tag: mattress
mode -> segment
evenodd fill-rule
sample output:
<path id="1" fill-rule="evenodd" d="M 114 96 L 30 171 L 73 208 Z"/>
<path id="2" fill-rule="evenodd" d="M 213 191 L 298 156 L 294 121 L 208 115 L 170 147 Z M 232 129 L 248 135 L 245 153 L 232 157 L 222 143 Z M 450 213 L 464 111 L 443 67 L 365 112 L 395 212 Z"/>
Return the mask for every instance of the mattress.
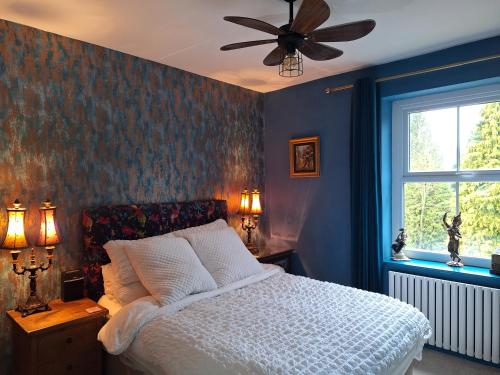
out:
<path id="1" fill-rule="evenodd" d="M 150 297 L 144 297 L 124 307 L 113 316 L 98 335 L 109 353 L 125 355 L 135 367 L 147 373 L 183 375 L 198 374 L 394 374 L 404 373 L 414 358 L 419 358 L 424 343 L 431 333 L 430 324 L 423 314 L 413 307 L 389 297 L 352 288 L 291 275 L 273 269 L 220 290 L 189 297 L 177 304 L 161 307 Z"/>

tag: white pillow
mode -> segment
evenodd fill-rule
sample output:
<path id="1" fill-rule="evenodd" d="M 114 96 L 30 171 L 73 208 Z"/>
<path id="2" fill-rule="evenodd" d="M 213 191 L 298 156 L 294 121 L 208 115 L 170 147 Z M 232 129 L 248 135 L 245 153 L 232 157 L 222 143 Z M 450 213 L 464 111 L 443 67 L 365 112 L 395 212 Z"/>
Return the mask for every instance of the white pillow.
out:
<path id="1" fill-rule="evenodd" d="M 124 285 L 135 282 L 139 282 L 139 279 L 123 249 L 123 248 L 128 242 L 135 241 L 147 241 L 152 238 L 159 237 L 174 237 L 172 236 L 182 237 L 186 234 L 211 230 L 219 230 L 227 227 L 227 223 L 222 219 L 215 220 L 217 221 L 202 225 L 172 232 L 158 236 L 143 238 L 145 239 L 133 240 L 117 240 L 109 241 L 105 244 L 103 246 L 107 253 L 112 263 L 116 278 L 120 283 Z"/>
<path id="2" fill-rule="evenodd" d="M 134 268 L 142 283 L 155 299 L 162 305 L 170 304 L 180 300 L 189 295 L 216 289 L 217 285 L 209 273 L 203 266 L 188 242 L 184 238 L 153 237 L 147 243 L 139 244 L 130 241 L 125 250 Z"/>
<path id="3" fill-rule="evenodd" d="M 218 230 L 226 228 L 228 226 L 226 221 L 222 219 L 218 219 L 213 222 L 206 224 L 198 226 L 191 227 L 184 229 L 171 232 L 169 232 L 177 237 L 181 237 L 185 238 L 186 235 L 193 233 L 197 233 L 205 231 Z"/>
<path id="4" fill-rule="evenodd" d="M 101 266 L 102 276 L 103 276 L 104 292 L 107 295 L 114 297 L 114 289 L 115 279 L 113 273 L 111 263 Z"/>
<path id="5" fill-rule="evenodd" d="M 123 248 L 130 242 L 141 243 L 148 242 L 151 238 L 164 237 L 174 237 L 172 233 L 168 233 L 163 235 L 134 240 L 115 240 L 109 241 L 102 246 L 106 251 L 113 265 L 113 269 L 116 280 L 121 284 L 124 285 L 140 281 L 129 260 Z"/>
<path id="6" fill-rule="evenodd" d="M 205 267 L 209 271 L 219 288 L 263 271 L 263 267 L 248 250 L 243 243 L 238 235 L 232 227 L 228 227 L 217 231 L 209 231 L 187 234 L 186 238 L 189 242 Z"/>
<path id="7" fill-rule="evenodd" d="M 113 268 L 112 263 L 105 265 L 101 267 L 104 283 L 104 288 L 105 294 L 115 298 L 121 305 L 125 305 L 130 303 L 136 300 L 136 299 L 150 295 L 150 294 L 140 281 L 124 285 L 118 282 L 115 275 Z"/>

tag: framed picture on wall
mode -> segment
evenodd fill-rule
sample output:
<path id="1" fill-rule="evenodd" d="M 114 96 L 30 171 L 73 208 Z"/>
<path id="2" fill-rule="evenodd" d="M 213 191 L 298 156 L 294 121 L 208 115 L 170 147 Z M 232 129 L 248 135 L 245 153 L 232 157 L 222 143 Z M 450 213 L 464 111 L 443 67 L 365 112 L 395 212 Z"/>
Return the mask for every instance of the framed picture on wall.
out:
<path id="1" fill-rule="evenodd" d="M 320 144 L 319 146 L 320 139 L 318 135 L 313 137 L 310 137 L 294 139 L 289 140 L 290 177 L 320 177 Z"/>

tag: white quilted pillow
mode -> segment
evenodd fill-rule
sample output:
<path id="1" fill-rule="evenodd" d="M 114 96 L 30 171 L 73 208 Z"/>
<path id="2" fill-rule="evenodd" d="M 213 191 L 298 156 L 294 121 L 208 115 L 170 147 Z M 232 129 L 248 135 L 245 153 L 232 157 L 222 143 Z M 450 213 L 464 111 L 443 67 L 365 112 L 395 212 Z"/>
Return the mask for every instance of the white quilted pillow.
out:
<path id="1" fill-rule="evenodd" d="M 114 290 L 115 280 L 112 269 L 111 264 L 107 264 L 102 266 L 101 267 L 102 274 L 103 278 L 104 292 L 107 295 L 114 297 Z"/>
<path id="2" fill-rule="evenodd" d="M 142 283 L 155 299 L 163 306 L 178 301 L 191 294 L 217 289 L 217 285 L 209 273 L 203 266 L 188 242 L 182 238 L 162 237 L 164 238 L 152 237 L 150 241 L 140 244 L 129 243 L 125 250 L 134 268 Z"/>
<path id="3" fill-rule="evenodd" d="M 219 230 L 227 227 L 226 221 L 222 219 L 218 219 L 213 222 L 206 224 L 172 232 L 162 235 L 136 240 L 117 240 L 109 241 L 105 244 L 103 246 L 113 264 L 113 267 L 117 281 L 124 285 L 126 285 L 130 283 L 139 282 L 139 279 L 124 251 L 124 247 L 131 241 L 147 241 L 151 238 L 160 237 L 174 237 L 172 236 L 182 237 L 186 234 L 212 230 Z"/>
<path id="4" fill-rule="evenodd" d="M 124 285 L 117 280 L 111 263 L 105 265 L 101 267 L 104 283 L 104 290 L 106 295 L 113 297 L 118 300 L 121 305 L 126 305 L 136 300 L 136 299 L 150 295 L 148 291 L 142 284 L 140 281 L 131 283 Z"/>
<path id="5" fill-rule="evenodd" d="M 224 229 L 216 231 L 208 231 L 188 234 L 184 237 L 188 240 L 203 264 L 216 282 L 219 288 L 263 271 L 263 267 L 247 249 L 236 232 L 231 226 Z"/>
<path id="6" fill-rule="evenodd" d="M 103 246 L 107 253 L 113 265 L 113 269 L 116 280 L 121 284 L 124 285 L 140 281 L 129 260 L 124 250 L 128 243 L 134 242 L 135 243 L 143 243 L 148 241 L 152 238 L 163 237 L 173 237 L 173 233 L 168 233 L 163 235 L 135 240 L 115 240 L 109 241 L 105 244 Z"/>
<path id="7" fill-rule="evenodd" d="M 205 231 L 218 230 L 226 228 L 228 226 L 226 221 L 222 219 L 218 219 L 213 222 L 206 224 L 198 226 L 191 227 L 184 229 L 171 232 L 171 234 L 175 235 L 177 237 L 181 237 L 185 238 L 185 236 L 192 233 L 196 233 Z"/>

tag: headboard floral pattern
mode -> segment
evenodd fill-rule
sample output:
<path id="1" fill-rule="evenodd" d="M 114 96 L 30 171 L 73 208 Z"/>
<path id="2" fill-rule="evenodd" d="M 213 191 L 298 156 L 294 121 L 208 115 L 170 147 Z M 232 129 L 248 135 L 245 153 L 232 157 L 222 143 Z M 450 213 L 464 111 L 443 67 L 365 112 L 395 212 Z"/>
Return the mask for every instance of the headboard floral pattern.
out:
<path id="1" fill-rule="evenodd" d="M 103 246 L 107 241 L 121 239 L 131 240 L 154 236 L 189 227 L 205 224 L 221 218 L 227 220 L 227 204 L 225 200 L 202 200 L 185 202 L 105 206 L 84 210 L 82 218 L 84 247 L 83 262 L 83 269 L 85 280 L 85 286 L 88 297 L 96 301 L 104 294 L 101 266 L 110 262 L 109 258 Z"/>

